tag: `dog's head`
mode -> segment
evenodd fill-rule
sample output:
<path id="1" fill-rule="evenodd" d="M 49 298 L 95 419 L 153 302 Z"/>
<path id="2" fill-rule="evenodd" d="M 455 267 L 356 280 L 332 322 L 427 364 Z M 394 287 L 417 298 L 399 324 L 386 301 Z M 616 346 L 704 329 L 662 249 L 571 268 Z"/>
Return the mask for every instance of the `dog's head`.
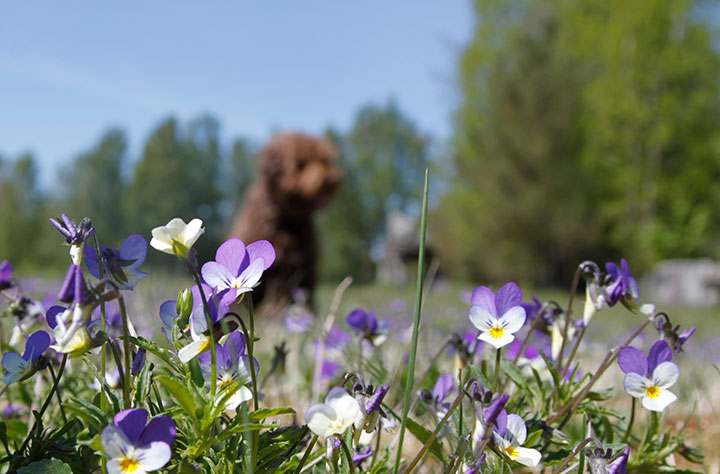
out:
<path id="1" fill-rule="evenodd" d="M 288 133 L 275 136 L 262 151 L 260 158 L 260 174 L 264 184 L 275 202 L 290 216 L 301 218 L 309 216 L 312 212 L 327 205 L 342 181 L 342 172 L 336 165 L 337 153 L 334 147 L 326 140 L 298 133 Z"/>

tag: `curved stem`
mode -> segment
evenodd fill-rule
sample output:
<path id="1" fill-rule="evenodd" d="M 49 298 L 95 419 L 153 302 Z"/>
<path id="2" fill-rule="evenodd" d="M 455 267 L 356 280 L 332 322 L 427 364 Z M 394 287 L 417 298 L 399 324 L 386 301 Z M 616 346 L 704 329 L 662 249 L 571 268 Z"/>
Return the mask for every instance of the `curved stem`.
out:
<path id="1" fill-rule="evenodd" d="M 206 297 L 204 293 L 198 271 L 193 271 L 192 273 L 200 295 L 202 300 L 205 315 L 209 334 L 209 339 L 211 358 L 211 393 L 214 398 L 216 393 L 217 381 L 217 376 L 215 338 L 213 327 L 213 322 L 210 313 Z M 251 359 L 251 367 L 253 366 L 253 362 Z"/>
<path id="2" fill-rule="evenodd" d="M 571 366 L 572 361 L 577 353 L 579 346 L 586 332 L 587 326 L 583 325 L 580 333 L 574 345 L 570 355 L 567 361 L 564 365 L 560 370 L 559 373 L 562 378 L 565 374 L 565 372 L 569 371 Z"/>
<path id="3" fill-rule="evenodd" d="M 635 417 L 636 399 L 632 396 L 631 414 L 629 422 L 625 433 L 622 439 L 621 443 L 625 444 L 627 441 L 631 432 Z"/>

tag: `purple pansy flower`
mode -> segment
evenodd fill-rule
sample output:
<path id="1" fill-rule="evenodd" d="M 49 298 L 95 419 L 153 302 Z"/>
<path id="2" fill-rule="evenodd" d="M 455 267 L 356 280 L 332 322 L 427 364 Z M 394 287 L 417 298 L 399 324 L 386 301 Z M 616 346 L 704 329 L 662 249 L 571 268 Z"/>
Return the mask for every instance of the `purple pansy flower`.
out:
<path id="1" fill-rule="evenodd" d="M 71 263 L 66 274 L 66 276 L 58 294 L 58 299 L 63 302 L 70 302 L 74 301 L 81 304 L 86 302 L 88 298 L 88 289 L 84 277 L 82 268 L 78 264 Z"/>
<path id="2" fill-rule="evenodd" d="M 639 349 L 632 347 L 626 347 L 621 350 L 618 359 L 621 370 L 626 374 L 623 383 L 626 392 L 635 398 L 640 398 L 644 407 L 653 411 L 662 411 L 678 398 L 667 389 L 675 384 L 679 376 L 679 369 L 677 365 L 671 362 L 672 352 L 668 343 L 662 340 L 655 343 L 650 350 L 647 357 Z"/>
<path id="3" fill-rule="evenodd" d="M 286 314 L 284 320 L 286 330 L 291 333 L 302 333 L 308 330 L 313 321 L 313 317 L 308 312 L 293 304 Z"/>
<path id="4" fill-rule="evenodd" d="M 347 315 L 347 322 L 350 327 L 373 345 L 377 346 L 386 340 L 387 336 L 386 331 L 386 326 L 377 320 L 375 313 L 366 311 L 360 308 L 356 308 Z"/>
<path id="5" fill-rule="evenodd" d="M 245 340 L 243 335 L 237 331 L 231 333 L 223 345 L 216 344 L 216 373 L 220 398 L 227 395 L 234 390 L 225 403 L 225 409 L 235 410 L 242 403 L 252 398 L 252 392 L 247 386 L 251 381 L 251 369 L 249 356 L 245 354 Z M 206 352 L 198 356 L 200 367 L 206 379 L 211 378 L 211 355 Z M 253 360 L 256 374 L 260 371 L 257 360 Z"/>
<path id="6" fill-rule="evenodd" d="M 111 458 L 107 463 L 108 474 L 121 474 L 130 473 L 139 474 L 160 469 L 171 459 L 171 447 L 176 435 L 176 429 L 174 421 L 168 416 L 162 416 L 154 418 L 147 424 L 148 412 L 143 409 L 127 409 L 116 414 L 114 418 L 114 425 L 107 426 L 102 432 L 101 441 L 104 451 Z"/>
<path id="7" fill-rule="evenodd" d="M 606 270 L 612 282 L 606 288 L 608 299 L 607 304 L 613 307 L 616 303 L 625 299 L 637 299 L 639 295 L 638 285 L 631 273 L 628 266 L 627 262 L 623 257 L 620 268 L 614 262 L 606 262 Z"/>
<path id="8" fill-rule="evenodd" d="M 116 284 L 119 289 L 132 290 L 138 282 L 148 275 L 137 268 L 144 262 L 147 252 L 147 241 L 141 235 L 130 235 L 119 248 L 99 246 L 103 262 L 103 278 L 108 278 Z M 96 278 L 100 278 L 97 253 L 94 248 L 88 247 L 84 249 L 85 257 L 85 262 L 90 273 Z"/>
<path id="9" fill-rule="evenodd" d="M 425 389 L 419 393 L 422 399 L 429 407 L 435 416 L 440 419 L 444 417 L 451 404 L 444 401 L 450 393 L 456 391 L 455 381 L 452 375 L 448 373 L 438 377 L 432 391 Z"/>
<path id="10" fill-rule="evenodd" d="M 331 360 L 327 359 L 322 362 L 321 371 L 321 379 L 325 381 L 334 379 L 340 371 L 342 367 L 338 362 Z"/>
<path id="11" fill-rule="evenodd" d="M 9 260 L 5 260 L 0 263 L 0 291 L 7 289 L 12 287 L 14 285 L 10 279 L 13 271 L 12 266 Z"/>
<path id="12" fill-rule="evenodd" d="M 233 301 L 259 284 L 262 273 L 275 261 L 275 251 L 271 243 L 265 240 L 254 242 L 246 246 L 239 238 L 231 238 L 218 247 L 216 254 L 216 261 L 207 262 L 202 268 L 202 276 L 206 283 L 220 291 L 228 289 Z"/>
<path id="13" fill-rule="evenodd" d="M 86 217 L 82 219 L 79 225 L 76 225 L 64 212 L 61 216 L 62 223 L 52 218 L 48 219 L 66 239 L 66 243 L 70 245 L 70 255 L 73 263 L 79 266 L 82 262 L 83 252 L 83 248 L 87 239 L 94 233 L 94 228 L 90 219 Z"/>
<path id="14" fill-rule="evenodd" d="M 37 331 L 30 336 L 26 342 L 24 354 L 21 356 L 14 352 L 9 352 L 3 355 L 1 363 L 7 373 L 2 380 L 7 384 L 9 384 L 26 379 L 33 375 L 40 367 L 39 360 L 42 355 L 48 348 L 50 344 L 50 337 L 48 333 L 44 331 Z"/>
<path id="15" fill-rule="evenodd" d="M 481 333 L 478 338 L 498 349 L 512 342 L 516 338 L 512 335 L 521 329 L 526 319 L 525 310 L 522 306 L 522 292 L 514 282 L 509 282 L 498 290 L 497 296 L 490 288 L 483 286 L 477 287 L 473 292 L 471 301 L 472 305 L 469 312 L 470 321 Z"/>

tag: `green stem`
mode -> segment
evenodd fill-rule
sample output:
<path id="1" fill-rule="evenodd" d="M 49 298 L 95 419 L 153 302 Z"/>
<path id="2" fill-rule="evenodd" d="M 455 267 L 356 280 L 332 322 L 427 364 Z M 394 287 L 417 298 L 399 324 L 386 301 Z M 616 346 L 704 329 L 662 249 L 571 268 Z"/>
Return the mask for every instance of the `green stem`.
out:
<path id="1" fill-rule="evenodd" d="M 501 362 L 501 352 L 502 348 L 498 348 L 496 351 L 496 366 L 493 378 L 492 391 L 495 392 L 497 391 L 499 381 L 499 377 Z"/>
<path id="2" fill-rule="evenodd" d="M 193 271 L 192 273 L 202 301 L 209 334 L 209 341 L 211 357 L 211 394 L 214 399 L 216 393 L 217 381 L 217 376 L 215 338 L 213 327 L 213 322 L 210 313 L 206 297 L 203 291 L 199 271 Z M 251 366 L 253 365 L 251 360 Z"/>
<path id="3" fill-rule="evenodd" d="M 93 233 L 94 243 L 97 257 L 98 275 L 101 281 L 104 277 L 103 257 L 100 249 L 100 245 L 96 233 Z M 101 312 L 100 318 L 101 324 L 101 332 L 107 332 L 106 327 L 106 318 L 105 301 L 103 300 L 100 306 Z M 106 413 L 108 406 L 107 396 L 105 393 L 105 388 L 103 384 L 100 384 L 101 396 L 101 410 Z M 101 348 L 101 372 L 104 378 L 106 375 L 106 348 L 104 343 Z"/>
<path id="4" fill-rule="evenodd" d="M 630 419 L 625 433 L 622 439 L 621 443 L 625 444 L 627 441 L 631 432 L 635 417 L 636 400 L 633 396 L 632 400 L 631 411 Z"/>
<path id="5" fill-rule="evenodd" d="M 61 378 L 64 372 L 65 366 L 68 358 L 67 354 L 63 354 L 63 358 L 61 362 L 61 365 L 56 378 L 53 376 L 53 386 L 36 418 L 32 428 L 23 443 L 21 447 L 17 452 L 22 454 L 29 443 L 31 435 L 35 430 L 38 424 L 48 407 L 50 402 L 58 387 Z"/>
<path id="6" fill-rule="evenodd" d="M 248 355 L 250 359 L 250 371 L 253 390 L 253 398 L 254 410 L 258 410 L 259 406 L 258 396 L 257 381 L 253 356 L 254 352 L 254 308 L 251 296 L 246 296 L 247 300 L 249 316 L 249 338 L 247 341 Z"/>
<path id="7" fill-rule="evenodd" d="M 125 306 L 123 296 L 118 296 L 118 302 L 121 314 L 123 330 L 123 344 L 125 367 L 124 373 L 123 394 L 124 407 L 126 409 L 130 408 L 130 379 L 132 363 L 131 358 L 130 342 L 129 338 L 130 336 L 129 332 L 128 317 Z"/>
<path id="8" fill-rule="evenodd" d="M 572 283 L 568 306 L 566 312 L 566 318 L 561 345 L 557 362 L 557 369 L 560 370 L 564 366 L 562 362 L 571 319 L 572 313 L 572 306 L 579 281 L 582 271 L 582 264 L 577 267 Z"/>
<path id="9" fill-rule="evenodd" d="M 318 435 L 314 435 L 307 447 L 303 456 L 295 471 L 295 474 L 299 474 L 300 473 L 302 468 L 306 463 L 313 448 L 318 438 Z"/>
<path id="10" fill-rule="evenodd" d="M 67 420 L 59 388 L 59 385 L 56 391 L 56 395 L 64 424 L 67 424 Z M 53 369 L 52 364 L 47 364 L 50 371 L 54 384 L 58 386 L 58 380 Z M 102 383 L 101 386 L 102 388 Z"/>
<path id="11" fill-rule="evenodd" d="M 340 441 L 342 448 L 343 451 L 348 463 L 349 469 L 350 474 L 355 474 L 355 468 L 353 460 L 353 457 L 345 441 L 343 438 L 338 436 L 338 438 Z"/>
<path id="12" fill-rule="evenodd" d="M 423 289 L 426 239 L 427 225 L 429 170 L 426 169 L 425 176 L 421 220 L 421 226 L 416 288 L 417 292 L 416 299 L 412 339 L 405 390 L 402 419 L 396 456 L 393 473 L 397 474 L 399 469 L 407 420 L 412 394 L 417 347 Z"/>
<path id="13" fill-rule="evenodd" d="M 448 411 L 438 424 L 428 439 L 404 472 L 402 474 L 410 474 L 416 466 L 422 459 L 429 449 L 431 445 L 437 437 L 439 433 L 454 411 L 461 403 L 465 395 L 465 391 L 461 390 Z"/>
<path id="14" fill-rule="evenodd" d="M 579 443 L 567 457 L 554 469 L 553 468 L 552 474 L 557 474 L 561 472 L 564 468 L 587 444 L 593 440 L 592 438 L 587 438 L 580 443 Z"/>

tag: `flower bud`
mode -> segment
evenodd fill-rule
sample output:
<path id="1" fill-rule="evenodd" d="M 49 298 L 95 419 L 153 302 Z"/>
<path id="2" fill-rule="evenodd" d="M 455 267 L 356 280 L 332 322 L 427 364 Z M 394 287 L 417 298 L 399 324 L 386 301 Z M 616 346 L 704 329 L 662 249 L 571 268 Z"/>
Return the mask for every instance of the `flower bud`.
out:
<path id="1" fill-rule="evenodd" d="M 193 296 L 191 291 L 187 288 L 181 290 L 176 301 L 176 314 L 178 315 L 177 324 L 181 330 L 186 327 L 193 308 Z"/>

